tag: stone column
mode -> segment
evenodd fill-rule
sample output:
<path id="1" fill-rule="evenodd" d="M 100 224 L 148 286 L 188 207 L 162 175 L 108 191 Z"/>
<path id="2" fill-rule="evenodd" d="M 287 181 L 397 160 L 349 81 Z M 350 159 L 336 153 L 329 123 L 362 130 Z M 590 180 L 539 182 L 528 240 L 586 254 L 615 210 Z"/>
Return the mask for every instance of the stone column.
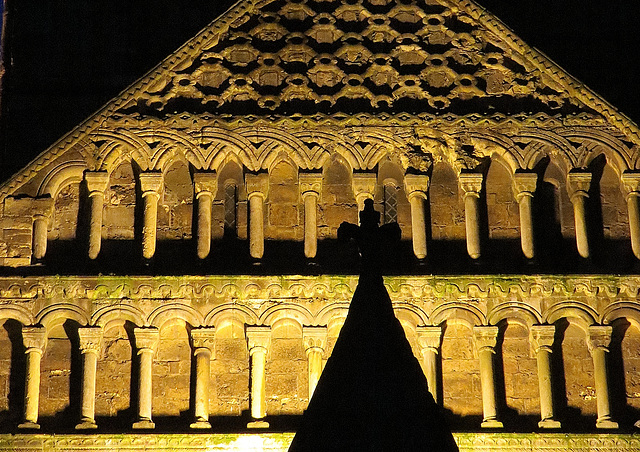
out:
<path id="1" fill-rule="evenodd" d="M 197 205 L 197 254 L 200 259 L 204 259 L 209 255 L 211 244 L 212 203 L 217 191 L 217 175 L 214 171 L 209 173 L 201 172 L 194 174 L 194 188 Z"/>
<path id="2" fill-rule="evenodd" d="M 322 181 L 322 176 L 318 174 L 301 173 L 299 176 L 299 187 L 301 196 L 304 206 L 304 249 L 305 257 L 310 258 L 315 258 L 317 251 L 317 206 L 321 191 Z"/>
<path id="3" fill-rule="evenodd" d="M 484 176 L 480 173 L 461 173 L 459 177 L 460 186 L 464 193 L 465 215 L 466 237 L 468 254 L 473 259 L 478 259 L 481 255 L 480 218 L 480 207 L 479 202 Z"/>
<path id="4" fill-rule="evenodd" d="M 25 348 L 26 360 L 25 392 L 24 397 L 24 422 L 18 425 L 18 428 L 27 429 L 39 429 L 38 419 L 39 403 L 40 381 L 40 369 L 41 359 L 45 349 L 47 337 L 45 328 L 31 326 L 22 328 L 22 334 L 23 344 Z"/>
<path id="5" fill-rule="evenodd" d="M 561 427 L 561 423 L 554 419 L 554 410 L 552 386 L 551 357 L 555 333 L 555 325 L 532 325 L 530 332 L 530 338 L 531 348 L 536 357 L 539 386 L 541 416 L 541 420 L 538 424 L 539 428 L 547 429 L 550 428 L 556 429 Z"/>
<path id="6" fill-rule="evenodd" d="M 327 326 L 305 326 L 303 329 L 303 341 L 308 361 L 308 373 L 309 397 L 310 401 L 317 385 L 323 369 L 323 364 L 322 359 L 325 349 L 327 341 Z"/>
<path id="7" fill-rule="evenodd" d="M 89 198 L 89 212 L 90 216 L 89 223 L 89 232 L 88 255 L 90 259 L 95 259 L 99 254 L 101 246 L 104 200 L 105 192 L 108 186 L 109 177 L 106 172 L 85 172 L 84 176 Z"/>
<path id="8" fill-rule="evenodd" d="M 417 342 L 420 347 L 422 356 L 422 366 L 428 383 L 428 387 L 436 403 L 441 403 L 438 399 L 438 376 L 437 367 L 442 338 L 442 328 L 439 326 L 417 326 Z"/>
<path id="9" fill-rule="evenodd" d="M 210 363 L 214 349 L 215 331 L 214 327 L 204 327 L 191 330 L 191 339 L 195 363 L 195 408 L 194 406 L 195 421 L 189 425 L 191 428 L 204 429 L 211 428 L 209 421 L 209 395 L 210 373 Z"/>
<path id="10" fill-rule="evenodd" d="M 633 252 L 636 258 L 640 259 L 640 173 L 623 173 L 621 178 L 625 196 L 627 201 L 629 222 L 631 243 Z"/>
<path id="11" fill-rule="evenodd" d="M 267 196 L 268 190 L 268 174 L 264 173 L 252 174 L 250 173 L 245 175 L 245 181 L 249 206 L 249 240 L 250 256 L 255 259 L 262 258 L 264 251 L 264 202 Z"/>
<path id="12" fill-rule="evenodd" d="M 358 207 L 358 212 L 364 209 L 364 201 L 367 199 L 373 199 L 377 183 L 377 177 L 375 173 L 353 173 L 352 178 L 352 186 Z"/>
<path id="13" fill-rule="evenodd" d="M 137 429 L 152 429 L 156 427 L 152 420 L 152 375 L 153 357 L 159 341 L 159 332 L 157 328 L 134 328 L 134 335 L 135 345 L 139 359 L 138 398 L 138 406 L 137 421 L 133 423 L 132 428 Z"/>
<path id="14" fill-rule="evenodd" d="M 425 204 L 428 198 L 429 176 L 425 175 L 407 174 L 404 178 L 405 191 L 411 207 L 412 239 L 414 255 L 419 259 L 424 259 L 427 255 L 427 235 L 425 217 Z"/>
<path id="15" fill-rule="evenodd" d="M 269 423 L 263 420 L 266 416 L 266 384 L 265 374 L 266 360 L 270 342 L 271 331 L 269 326 L 248 326 L 246 329 L 246 336 L 251 362 L 251 379 L 250 412 L 253 420 L 247 424 L 247 428 L 269 428 Z"/>
<path id="16" fill-rule="evenodd" d="M 103 331 L 101 327 L 87 327 L 78 329 L 80 344 L 80 350 L 82 354 L 83 371 L 81 399 L 81 418 L 80 423 L 76 425 L 75 429 L 93 429 L 97 428 L 95 420 L 95 401 L 96 383 L 97 361 L 102 347 Z"/>
<path id="17" fill-rule="evenodd" d="M 39 198 L 31 200 L 30 207 L 33 217 L 32 255 L 36 259 L 43 259 L 46 253 L 48 237 L 48 226 L 50 222 L 53 208 L 53 199 L 49 198 Z"/>
<path id="18" fill-rule="evenodd" d="M 537 185 L 538 174 L 534 173 L 516 173 L 514 176 L 513 187 L 514 195 L 519 207 L 520 228 L 521 238 L 521 245 L 524 256 L 529 260 L 535 257 L 534 235 L 532 207 L 533 200 Z"/>
<path id="19" fill-rule="evenodd" d="M 588 334 L 588 347 L 593 359 L 597 407 L 597 418 L 596 427 L 602 429 L 618 429 L 618 423 L 612 420 L 610 407 L 609 396 L 608 375 L 607 370 L 606 355 L 609 351 L 609 345 L 611 340 L 612 330 L 611 326 L 594 325 L 589 327 Z"/>
<path id="20" fill-rule="evenodd" d="M 586 203 L 589 196 L 588 192 L 591 184 L 592 177 L 591 173 L 585 173 L 571 172 L 568 176 L 568 185 L 570 196 L 574 209 L 574 216 L 575 230 L 577 249 L 581 257 L 586 258 L 590 257 L 590 251 L 588 235 L 586 212 Z"/>
<path id="21" fill-rule="evenodd" d="M 481 425 L 482 428 L 502 428 L 504 424 L 497 419 L 497 403 L 495 389 L 494 362 L 493 357 L 499 331 L 498 327 L 494 326 L 476 326 L 473 330 L 476 349 L 480 364 L 480 375 L 482 391 L 483 411 L 483 421 Z"/>
<path id="22" fill-rule="evenodd" d="M 149 172 L 147 173 L 141 173 L 139 177 L 143 203 L 142 251 L 144 259 L 151 259 L 155 253 L 156 245 L 157 219 L 158 204 L 163 186 L 163 174 Z"/>

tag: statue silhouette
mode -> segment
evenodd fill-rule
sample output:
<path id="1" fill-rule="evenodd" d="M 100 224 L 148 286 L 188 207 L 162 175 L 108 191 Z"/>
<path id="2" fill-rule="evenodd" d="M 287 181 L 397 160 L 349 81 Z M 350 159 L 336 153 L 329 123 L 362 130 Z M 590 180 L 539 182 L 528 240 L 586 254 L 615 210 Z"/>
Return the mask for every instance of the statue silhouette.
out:
<path id="1" fill-rule="evenodd" d="M 380 214 L 374 210 L 373 200 L 367 200 L 360 214 L 360 226 L 342 222 L 338 232 L 339 240 L 356 240 L 361 257 L 361 274 L 345 322 L 290 448 L 289 452 L 334 451 L 384 451 L 403 452 L 420 451 L 454 452 L 458 448 L 438 406 L 428 390 L 426 378 L 396 317 L 380 271 L 385 257 L 381 252 L 381 244 L 385 241 L 400 242 L 400 230 L 396 222 L 378 227 Z"/>

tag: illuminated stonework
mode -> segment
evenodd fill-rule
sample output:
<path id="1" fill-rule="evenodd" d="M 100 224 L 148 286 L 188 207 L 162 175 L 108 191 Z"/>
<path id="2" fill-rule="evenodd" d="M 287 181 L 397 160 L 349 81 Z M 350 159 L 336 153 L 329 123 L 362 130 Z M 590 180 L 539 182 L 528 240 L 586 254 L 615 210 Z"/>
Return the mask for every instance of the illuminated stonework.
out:
<path id="1" fill-rule="evenodd" d="M 456 434 L 461 450 L 632 450 L 639 447 L 634 435 L 577 435 L 580 430 L 631 428 L 639 416 L 640 279 L 636 276 L 640 254 L 640 136 L 637 126 L 518 38 L 488 13 L 468 0 L 242 0 L 150 73 L 55 144 L 0 187 L 0 282 L 1 356 L 0 416 L 7 430 L 41 428 L 48 433 L 97 428 L 97 436 L 23 434 L 0 438 L 0 448 L 24 447 L 33 449 L 162 447 L 226 450 L 220 444 L 242 443 L 245 450 L 284 450 L 291 435 L 216 435 L 215 431 L 244 431 L 248 428 L 287 430 L 306 407 L 339 332 L 356 284 L 354 250 L 335 242 L 341 221 L 355 222 L 366 198 L 401 227 L 403 244 L 389 253 L 389 275 L 385 279 L 394 307 L 437 401 L 448 411 L 454 431 L 499 428 L 521 432 L 558 430 L 562 433 Z M 215 433 L 193 437 L 165 432 L 191 428 Z M 127 434 L 132 428 L 158 431 L 141 439 Z"/>

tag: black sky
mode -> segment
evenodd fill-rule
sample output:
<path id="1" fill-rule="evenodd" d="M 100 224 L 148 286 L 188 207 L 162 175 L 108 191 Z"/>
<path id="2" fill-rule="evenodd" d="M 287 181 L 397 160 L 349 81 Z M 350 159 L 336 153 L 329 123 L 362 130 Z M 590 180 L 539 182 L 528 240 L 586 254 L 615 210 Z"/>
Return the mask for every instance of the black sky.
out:
<path id="1" fill-rule="evenodd" d="M 145 73 L 230 6 L 234 0 L 8 0 L 10 15 L 7 38 L 8 73 L 5 84 L 1 135 L 0 179 L 4 180 Z M 500 18 L 524 40 L 541 51 L 638 123 L 640 118 L 640 2 L 615 0 L 477 0 Z"/>

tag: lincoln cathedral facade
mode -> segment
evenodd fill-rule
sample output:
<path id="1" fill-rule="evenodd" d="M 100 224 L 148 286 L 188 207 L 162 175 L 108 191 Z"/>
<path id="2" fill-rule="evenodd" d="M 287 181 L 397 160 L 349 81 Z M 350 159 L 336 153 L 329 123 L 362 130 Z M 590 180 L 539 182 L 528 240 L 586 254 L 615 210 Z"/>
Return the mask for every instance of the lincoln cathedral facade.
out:
<path id="1" fill-rule="evenodd" d="M 384 280 L 395 310 L 437 402 L 443 407 L 461 451 L 514 450 L 640 450 L 640 437 L 633 434 L 640 409 L 640 128 L 621 113 L 512 33 L 502 22 L 469 0 L 242 0 L 102 109 L 75 128 L 0 186 L 0 384 L 0 450 L 286 450 L 336 341 L 357 282 L 357 249 L 337 242 L 337 229 L 344 220 L 355 224 L 366 199 L 372 199 L 384 222 L 398 222 L 403 243 L 388 252 Z"/>

